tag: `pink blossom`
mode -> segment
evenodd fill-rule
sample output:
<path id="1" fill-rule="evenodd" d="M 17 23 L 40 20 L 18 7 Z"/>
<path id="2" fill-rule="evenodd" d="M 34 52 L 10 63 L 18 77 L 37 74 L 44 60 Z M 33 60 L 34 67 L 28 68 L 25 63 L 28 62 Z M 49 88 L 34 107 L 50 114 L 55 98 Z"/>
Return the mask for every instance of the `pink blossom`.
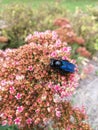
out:
<path id="1" fill-rule="evenodd" d="M 19 106 L 19 108 L 18 106 L 16 111 L 20 113 L 23 111 L 24 107 L 23 106 Z"/>
<path id="2" fill-rule="evenodd" d="M 56 32 L 54 30 L 52 33 L 52 40 L 56 40 L 58 36 Z"/>
<path id="3" fill-rule="evenodd" d="M 9 99 L 12 100 L 13 99 L 13 95 L 9 95 Z"/>
<path id="4" fill-rule="evenodd" d="M 4 113 L 0 113 L 0 117 L 3 118 L 4 117 Z"/>
<path id="5" fill-rule="evenodd" d="M 71 28 L 71 25 L 69 24 L 64 25 L 67 27 L 65 28 Z"/>
<path id="6" fill-rule="evenodd" d="M 36 113 L 39 113 L 40 111 L 40 109 L 35 110 Z"/>
<path id="7" fill-rule="evenodd" d="M 67 32 L 66 35 L 70 37 L 74 36 L 74 33 L 72 32 Z"/>
<path id="8" fill-rule="evenodd" d="M 63 47 L 62 50 L 63 51 L 68 53 L 69 51 L 70 53 L 71 47 Z"/>
<path id="9" fill-rule="evenodd" d="M 60 111 L 56 111 L 56 115 L 57 117 L 61 117 L 61 112 Z"/>
<path id="10" fill-rule="evenodd" d="M 49 123 L 49 119 L 45 118 L 43 118 L 43 121 L 45 125 L 48 125 Z M 51 119 L 50 118 L 50 120 L 51 120 Z"/>
<path id="11" fill-rule="evenodd" d="M 57 94 L 55 94 L 54 97 L 54 99 L 53 99 L 55 103 L 60 102 L 61 102 L 61 97 Z"/>
<path id="12" fill-rule="evenodd" d="M 28 40 L 32 39 L 32 34 L 30 34 L 26 37 L 25 41 L 27 42 Z"/>
<path id="13" fill-rule="evenodd" d="M 2 80 L 1 83 L 2 86 L 5 86 L 6 85 L 6 81 L 4 80 Z"/>
<path id="14" fill-rule="evenodd" d="M 53 88 L 53 86 L 51 82 L 48 84 L 48 85 L 49 88 Z"/>
<path id="15" fill-rule="evenodd" d="M 2 122 L 2 126 L 8 125 L 7 124 L 7 122 L 9 121 L 5 120 L 3 121 Z"/>
<path id="16" fill-rule="evenodd" d="M 13 85 L 15 83 L 12 81 L 8 81 L 8 84 Z"/>
<path id="17" fill-rule="evenodd" d="M 83 106 L 80 108 L 78 106 L 74 106 L 75 111 L 76 110 L 79 110 L 81 113 L 86 114 L 86 110 L 85 106 L 81 105 Z"/>
<path id="18" fill-rule="evenodd" d="M 10 91 L 11 94 L 15 92 L 15 90 L 13 86 L 11 86 L 9 91 Z"/>
<path id="19" fill-rule="evenodd" d="M 60 86 L 59 85 L 55 85 L 54 88 L 55 91 L 59 91 L 60 90 Z"/>
<path id="20" fill-rule="evenodd" d="M 20 125 L 21 120 L 18 116 L 14 121 L 16 125 Z"/>
<path id="21" fill-rule="evenodd" d="M 8 120 L 12 120 L 12 116 L 10 115 L 8 115 Z"/>
<path id="22" fill-rule="evenodd" d="M 4 86 L 0 86 L 0 90 L 3 91 L 5 90 Z"/>
<path id="23" fill-rule="evenodd" d="M 61 98 L 63 98 L 68 95 L 65 91 L 62 91 L 61 94 Z"/>
<path id="24" fill-rule="evenodd" d="M 61 58 L 64 60 L 68 60 L 68 57 L 64 56 Z"/>
<path id="25" fill-rule="evenodd" d="M 30 65 L 28 68 L 29 71 L 32 71 L 33 69 L 32 65 L 31 67 Z"/>
<path id="26" fill-rule="evenodd" d="M 27 125 L 32 124 L 32 119 L 30 118 L 29 117 L 26 121 L 26 123 L 29 124 Z"/>
<path id="27" fill-rule="evenodd" d="M 21 96 L 23 96 L 19 93 L 17 93 L 16 97 L 15 95 L 16 99 L 21 99 Z"/>
<path id="28" fill-rule="evenodd" d="M 51 55 L 51 57 L 56 57 L 57 55 L 57 53 L 56 52 L 52 52 Z"/>
<path id="29" fill-rule="evenodd" d="M 69 128 L 68 126 L 66 130 L 71 130 L 70 126 Z"/>
<path id="30" fill-rule="evenodd" d="M 34 36 L 38 36 L 36 37 L 40 38 L 40 33 L 36 31 L 35 30 L 33 37 L 32 35 L 32 39 Z"/>
<path id="31" fill-rule="evenodd" d="M 24 79 L 24 75 L 16 75 L 16 80 L 23 80 Z"/>
<path id="32" fill-rule="evenodd" d="M 61 40 L 59 39 L 55 41 L 57 42 L 54 44 L 58 47 L 62 46 L 61 45 Z"/>

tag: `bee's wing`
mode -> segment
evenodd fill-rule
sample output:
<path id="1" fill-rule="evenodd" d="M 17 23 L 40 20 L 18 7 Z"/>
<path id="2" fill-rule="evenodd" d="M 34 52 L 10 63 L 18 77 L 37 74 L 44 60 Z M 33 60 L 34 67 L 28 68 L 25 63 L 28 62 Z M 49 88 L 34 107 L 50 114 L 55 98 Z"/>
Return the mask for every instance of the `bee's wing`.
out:
<path id="1" fill-rule="evenodd" d="M 63 64 L 60 68 L 65 71 L 73 73 L 75 70 L 75 65 L 71 63 L 66 61 L 62 61 L 63 63 Z"/>

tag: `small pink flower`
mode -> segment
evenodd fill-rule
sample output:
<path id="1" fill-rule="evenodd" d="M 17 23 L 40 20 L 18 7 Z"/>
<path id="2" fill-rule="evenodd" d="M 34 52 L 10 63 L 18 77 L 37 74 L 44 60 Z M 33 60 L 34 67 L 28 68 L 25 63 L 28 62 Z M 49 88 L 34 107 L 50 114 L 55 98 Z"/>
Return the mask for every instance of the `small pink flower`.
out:
<path id="1" fill-rule="evenodd" d="M 33 67 L 31 66 L 29 66 L 28 69 L 29 71 L 33 71 Z"/>
<path id="2" fill-rule="evenodd" d="M 2 86 L 5 86 L 6 85 L 6 81 L 4 80 L 2 80 L 1 83 Z"/>
<path id="3" fill-rule="evenodd" d="M 36 113 L 39 113 L 40 111 L 40 109 L 35 110 Z"/>
<path id="4" fill-rule="evenodd" d="M 70 126 L 69 128 L 68 126 L 66 130 L 71 130 Z"/>
<path id="5" fill-rule="evenodd" d="M 56 111 L 56 115 L 57 117 L 61 117 L 61 112 L 60 111 Z"/>
<path id="6" fill-rule="evenodd" d="M 32 119 L 30 118 L 29 117 L 26 121 L 26 123 L 29 124 L 27 125 L 32 124 Z"/>
<path id="7" fill-rule="evenodd" d="M 13 86 L 11 86 L 9 91 L 10 91 L 11 94 L 15 92 L 15 90 Z"/>
<path id="8" fill-rule="evenodd" d="M 12 120 L 12 116 L 10 115 L 8 115 L 8 120 Z"/>
<path id="9" fill-rule="evenodd" d="M 67 56 L 63 56 L 62 59 L 64 60 L 68 60 L 68 57 Z"/>
<path id="10" fill-rule="evenodd" d="M 23 111 L 24 107 L 23 106 L 19 106 L 19 108 L 18 106 L 16 111 L 21 113 Z"/>
<path id="11" fill-rule="evenodd" d="M 66 53 L 70 52 L 71 48 L 72 47 L 65 47 L 61 49 L 63 50 L 61 51 L 68 52 Z"/>
<path id="12" fill-rule="evenodd" d="M 52 83 L 49 83 L 48 86 L 49 88 L 53 88 L 53 87 Z"/>
<path id="13" fill-rule="evenodd" d="M 62 91 L 61 94 L 61 98 L 64 98 L 65 97 L 67 93 L 64 91 Z"/>
<path id="14" fill-rule="evenodd" d="M 16 75 L 16 80 L 23 80 L 24 79 L 24 75 Z"/>
<path id="15" fill-rule="evenodd" d="M 58 47 L 62 46 L 61 45 L 61 40 L 59 39 L 55 41 L 57 42 L 54 44 Z"/>
<path id="16" fill-rule="evenodd" d="M 56 52 L 52 52 L 51 55 L 51 57 L 56 57 L 57 55 L 57 53 Z"/>
<path id="17" fill-rule="evenodd" d="M 60 86 L 59 85 L 55 85 L 54 88 L 55 91 L 59 91 L 60 90 Z"/>
<path id="18" fill-rule="evenodd" d="M 49 121 L 47 118 L 43 118 L 43 121 L 45 125 L 48 125 Z"/>
<path id="19" fill-rule="evenodd" d="M 13 85 L 15 83 L 12 81 L 8 81 L 8 82 L 9 85 Z"/>
<path id="20" fill-rule="evenodd" d="M 7 120 L 3 120 L 5 121 L 2 121 L 2 126 L 3 126 L 7 125 Z"/>
<path id="21" fill-rule="evenodd" d="M 58 39 L 57 38 L 58 36 L 56 32 L 54 30 L 52 33 L 52 40 Z"/>
<path id="22" fill-rule="evenodd" d="M 32 34 L 30 34 L 26 37 L 25 41 L 27 42 L 28 40 L 32 39 Z"/>
<path id="23" fill-rule="evenodd" d="M 19 93 L 17 93 L 16 97 L 15 95 L 16 99 L 21 99 L 21 96 L 23 96 Z"/>
<path id="24" fill-rule="evenodd" d="M 21 120 L 18 116 L 14 121 L 16 125 L 20 125 Z"/>
<path id="25" fill-rule="evenodd" d="M 86 115 L 86 110 L 85 106 L 82 106 L 82 107 L 80 111 L 84 114 Z"/>

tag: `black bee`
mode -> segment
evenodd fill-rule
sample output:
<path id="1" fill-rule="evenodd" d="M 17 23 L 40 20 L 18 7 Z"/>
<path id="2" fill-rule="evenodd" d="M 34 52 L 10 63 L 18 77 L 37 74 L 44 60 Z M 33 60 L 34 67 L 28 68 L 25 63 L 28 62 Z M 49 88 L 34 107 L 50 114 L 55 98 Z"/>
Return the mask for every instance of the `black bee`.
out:
<path id="1" fill-rule="evenodd" d="M 50 66 L 54 69 L 59 71 L 64 74 L 69 73 L 74 73 L 75 71 L 76 66 L 68 61 L 66 60 L 62 60 L 50 59 Z"/>

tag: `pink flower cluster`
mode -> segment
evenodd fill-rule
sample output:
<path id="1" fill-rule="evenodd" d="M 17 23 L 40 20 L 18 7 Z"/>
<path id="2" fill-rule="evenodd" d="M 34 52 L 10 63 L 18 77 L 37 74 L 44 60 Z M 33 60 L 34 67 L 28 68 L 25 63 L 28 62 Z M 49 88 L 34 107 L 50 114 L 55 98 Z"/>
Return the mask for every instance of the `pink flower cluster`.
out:
<path id="1" fill-rule="evenodd" d="M 28 127 L 28 128 L 32 128 L 41 126 L 45 126 L 46 124 L 50 119 L 54 121 L 57 127 L 60 127 L 60 123 L 62 127 L 62 128 L 66 128 L 71 124 L 70 120 L 66 122 L 67 121 L 66 120 L 70 119 L 70 116 L 66 115 L 67 109 L 72 111 L 72 109 L 67 101 L 64 102 L 64 98 L 66 99 L 72 95 L 74 91 L 78 84 L 78 79 L 77 68 L 75 73 L 64 76 L 60 75 L 59 73 L 55 73 L 51 68 L 49 64 L 50 62 L 50 58 L 55 58 L 59 59 L 59 57 L 66 57 L 69 61 L 73 63 L 74 61 L 70 59 L 70 49 L 71 48 L 67 47 L 67 43 L 62 43 L 58 38 L 57 34 L 54 32 L 47 31 L 45 32 L 35 32 L 34 35 L 31 35 L 26 38 L 27 44 L 17 49 L 8 49 L 4 51 L 0 51 L 0 124 L 4 125 L 9 124 L 7 125 L 17 124 L 19 127 L 24 129 Z M 58 97 L 55 103 L 55 94 Z M 59 119 L 62 118 L 62 120 Z"/>

